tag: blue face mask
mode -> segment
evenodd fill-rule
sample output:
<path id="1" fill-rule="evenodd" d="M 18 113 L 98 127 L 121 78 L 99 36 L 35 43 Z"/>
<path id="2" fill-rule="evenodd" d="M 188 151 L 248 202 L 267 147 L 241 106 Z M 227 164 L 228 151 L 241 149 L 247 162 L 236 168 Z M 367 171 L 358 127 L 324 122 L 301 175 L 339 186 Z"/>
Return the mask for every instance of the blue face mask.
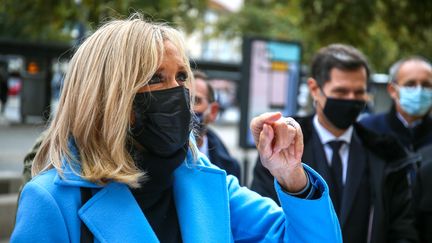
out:
<path id="1" fill-rule="evenodd" d="M 415 87 L 399 87 L 399 102 L 403 110 L 407 113 L 412 116 L 423 116 L 429 111 L 432 106 L 432 89 L 428 88 L 422 88 L 420 85 Z"/>

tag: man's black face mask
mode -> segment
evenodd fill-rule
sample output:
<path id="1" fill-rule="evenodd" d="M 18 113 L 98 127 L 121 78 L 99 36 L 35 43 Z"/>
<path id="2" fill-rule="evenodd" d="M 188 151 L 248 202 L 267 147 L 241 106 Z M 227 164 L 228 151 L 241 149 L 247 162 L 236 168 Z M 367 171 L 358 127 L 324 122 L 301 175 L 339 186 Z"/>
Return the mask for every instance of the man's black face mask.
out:
<path id="1" fill-rule="evenodd" d="M 344 130 L 346 129 L 354 123 L 360 113 L 364 108 L 367 103 L 363 100 L 359 100 L 343 99 L 331 98 L 326 96 L 326 102 L 324 107 L 323 112 L 327 119 L 337 128 Z M 322 90 L 323 95 L 325 96 Z"/>

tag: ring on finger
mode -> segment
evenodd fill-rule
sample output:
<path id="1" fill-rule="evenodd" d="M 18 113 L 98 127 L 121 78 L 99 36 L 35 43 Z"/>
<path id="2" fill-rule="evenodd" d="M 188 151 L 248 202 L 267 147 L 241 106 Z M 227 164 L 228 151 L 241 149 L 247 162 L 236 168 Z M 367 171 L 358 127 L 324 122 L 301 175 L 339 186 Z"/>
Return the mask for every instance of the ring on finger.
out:
<path id="1" fill-rule="evenodd" d="M 293 119 L 286 119 L 285 122 L 286 124 L 295 128 L 296 128 L 295 124 Z"/>

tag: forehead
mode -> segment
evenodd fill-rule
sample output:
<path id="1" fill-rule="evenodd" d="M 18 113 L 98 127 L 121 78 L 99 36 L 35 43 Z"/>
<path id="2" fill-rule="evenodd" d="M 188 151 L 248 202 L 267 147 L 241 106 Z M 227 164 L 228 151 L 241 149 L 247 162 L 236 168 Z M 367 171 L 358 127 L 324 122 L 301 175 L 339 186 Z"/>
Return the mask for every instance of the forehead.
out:
<path id="1" fill-rule="evenodd" d="M 410 79 L 415 79 L 413 80 L 420 79 L 418 80 L 424 79 L 428 79 L 432 78 L 432 67 L 426 63 L 422 61 L 416 60 L 412 60 L 406 62 L 401 65 L 399 71 L 397 75 L 397 79 L 403 81 Z"/>
<path id="2" fill-rule="evenodd" d="M 170 41 L 164 41 L 164 49 L 163 62 L 172 61 L 178 62 L 180 64 L 184 65 L 184 61 L 182 57 L 183 57 L 181 50 Z"/>
<path id="3" fill-rule="evenodd" d="M 208 92 L 206 83 L 205 82 L 205 81 L 200 78 L 196 78 L 195 81 L 195 91 L 197 96 L 203 96 L 203 97 L 207 96 Z"/>
<path id="4" fill-rule="evenodd" d="M 353 70 L 344 70 L 336 68 L 331 69 L 330 72 L 330 80 L 324 83 L 324 87 L 346 87 L 359 86 L 366 87 L 367 83 L 367 73 L 365 68 L 364 67 L 360 67 L 360 68 Z"/>

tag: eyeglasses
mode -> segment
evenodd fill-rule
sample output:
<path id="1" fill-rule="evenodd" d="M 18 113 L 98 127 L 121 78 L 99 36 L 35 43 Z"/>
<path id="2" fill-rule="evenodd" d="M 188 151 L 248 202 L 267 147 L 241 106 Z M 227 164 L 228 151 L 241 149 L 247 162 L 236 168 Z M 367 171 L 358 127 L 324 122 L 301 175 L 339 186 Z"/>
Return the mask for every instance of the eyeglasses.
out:
<path id="1" fill-rule="evenodd" d="M 397 85 L 396 83 L 396 86 L 401 87 L 407 87 L 414 88 L 418 86 L 420 86 L 422 88 L 432 89 L 432 80 L 422 80 L 419 82 L 415 80 L 408 80 L 402 85 Z"/>

